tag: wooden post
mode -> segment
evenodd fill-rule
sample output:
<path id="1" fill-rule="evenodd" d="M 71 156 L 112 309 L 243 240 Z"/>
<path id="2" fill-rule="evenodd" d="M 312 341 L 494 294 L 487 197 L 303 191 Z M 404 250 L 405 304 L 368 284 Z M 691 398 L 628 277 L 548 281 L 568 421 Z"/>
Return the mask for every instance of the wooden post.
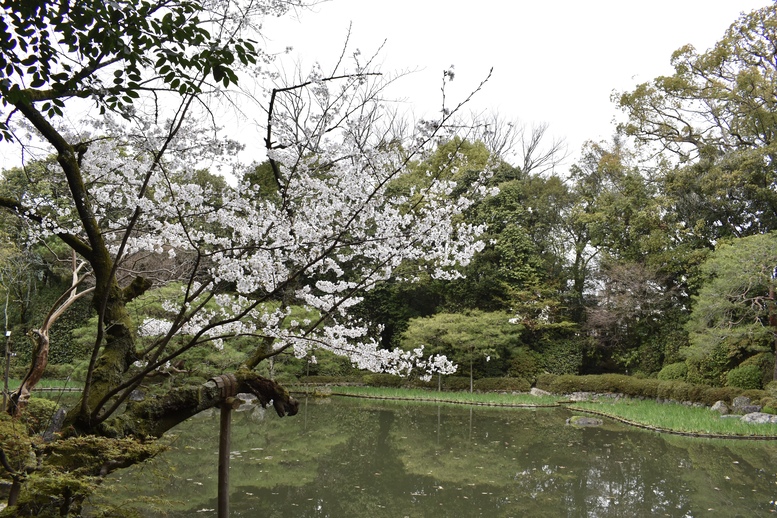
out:
<path id="1" fill-rule="evenodd" d="M 8 385 L 9 377 L 10 359 L 11 355 L 10 346 L 11 334 L 13 333 L 9 330 L 6 330 L 5 337 L 6 335 L 5 352 L 4 380 L 3 397 L 3 412 L 7 411 L 7 401 L 9 392 Z"/>
<path id="2" fill-rule="evenodd" d="M 218 518 L 228 518 L 229 514 L 229 468 L 231 435 L 231 418 L 232 410 L 237 409 L 243 401 L 233 397 L 228 397 L 220 407 L 220 425 L 219 448 L 218 477 Z"/>

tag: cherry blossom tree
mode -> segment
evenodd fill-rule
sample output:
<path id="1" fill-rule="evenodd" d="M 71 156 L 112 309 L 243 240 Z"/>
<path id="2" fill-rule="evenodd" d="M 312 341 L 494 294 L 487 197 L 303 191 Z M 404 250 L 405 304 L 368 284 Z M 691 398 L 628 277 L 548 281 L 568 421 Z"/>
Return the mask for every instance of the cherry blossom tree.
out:
<path id="1" fill-rule="evenodd" d="M 407 129 L 384 98 L 390 80 L 357 52 L 326 73 L 319 65 L 292 83 L 270 84 L 260 104 L 265 110 L 265 142 L 240 143 L 221 134 L 219 116 L 227 106 L 237 106 L 262 86 L 271 58 L 258 47 L 260 20 L 286 12 L 295 3 L 277 0 L 207 0 L 101 1 L 6 2 L 0 30 L 0 95 L 4 146 L 17 146 L 25 159 L 56 156 L 48 175 L 69 187 L 66 199 L 24 193 L 0 198 L 0 206 L 24 220 L 29 242 L 59 238 L 87 264 L 81 290 L 89 290 L 98 322 L 81 401 L 68 412 L 58 445 L 38 449 L 38 470 L 57 448 L 74 448 L 87 435 L 114 439 L 113 449 L 97 447 L 89 464 L 78 466 L 84 476 L 100 477 L 154 454 L 126 443 L 158 437 L 190 416 L 221 403 L 226 396 L 214 380 L 180 385 L 164 394 L 130 402 L 129 396 L 150 376 L 195 348 L 218 348 L 227 340 L 250 337 L 256 346 L 228 375 L 237 391 L 254 393 L 264 405 L 272 404 L 280 416 L 296 414 L 297 403 L 281 385 L 256 373 L 261 362 L 284 352 L 303 357 L 313 349 L 325 349 L 347 357 L 359 368 L 404 375 L 417 370 L 423 377 L 455 369 L 445 357 L 410 351 L 382 349 L 367 327 L 348 313 L 364 292 L 392 277 L 397 266 L 411 262 L 437 278 L 454 278 L 480 247 L 481 227 L 469 224 L 460 216 L 475 201 L 487 195 L 488 170 L 462 190 L 447 164 L 426 170 L 428 180 L 400 196 L 389 189 L 440 142 L 452 138 L 451 123 L 464 104 L 443 107 L 438 118 Z M 181 290 L 163 304 L 165 315 L 135 322 L 126 305 L 149 291 L 174 282 Z M 266 149 L 271 179 L 258 183 L 238 158 L 244 145 Z M 46 505 L 77 512 L 86 490 L 61 483 Z M 202 168 L 230 173 L 231 185 L 200 181 Z M 40 498 L 24 487 L 12 504 L 29 511 Z M 140 256 L 171 267 L 152 274 Z M 304 306 L 307 318 L 292 319 L 292 306 Z M 14 480 L 23 480 L 18 468 L 13 468 Z"/>

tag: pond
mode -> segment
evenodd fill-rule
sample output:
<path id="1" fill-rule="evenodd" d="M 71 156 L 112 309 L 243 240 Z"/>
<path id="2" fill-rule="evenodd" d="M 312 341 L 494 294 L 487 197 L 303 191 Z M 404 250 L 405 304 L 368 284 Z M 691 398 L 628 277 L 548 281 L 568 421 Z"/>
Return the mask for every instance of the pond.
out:
<path id="1" fill-rule="evenodd" d="M 571 412 L 561 409 L 508 409 L 337 398 L 303 400 L 298 416 L 280 419 L 271 411 L 258 408 L 234 413 L 230 481 L 231 516 L 292 517 L 560 517 L 637 517 L 768 516 L 777 511 L 777 442 L 697 439 L 657 434 L 606 421 L 602 427 L 576 427 L 564 424 Z M 178 427 L 170 440 L 171 449 L 148 463 L 115 473 L 93 502 L 136 507 L 144 517 L 216 517 L 219 414 L 209 412 Z"/>

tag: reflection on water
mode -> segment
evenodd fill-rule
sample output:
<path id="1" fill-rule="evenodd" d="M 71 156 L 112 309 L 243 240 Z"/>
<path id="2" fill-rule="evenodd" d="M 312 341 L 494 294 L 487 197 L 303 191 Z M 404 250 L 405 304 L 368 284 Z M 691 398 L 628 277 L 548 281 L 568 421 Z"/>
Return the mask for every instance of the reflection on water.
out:
<path id="1" fill-rule="evenodd" d="M 777 508 L 777 443 L 694 439 L 662 435 L 609 423 L 597 428 L 577 428 L 564 424 L 570 413 L 560 409 L 500 409 L 331 398 L 304 401 L 299 416 L 281 419 L 260 410 L 234 413 L 231 470 L 231 516 L 292 517 L 548 517 L 644 517 L 653 515 L 675 517 L 748 517 L 772 515 Z M 218 413 L 195 418 L 178 429 L 171 450 L 147 464 L 117 473 L 95 503 L 111 502 L 138 508 L 143 516 L 216 516 Z"/>

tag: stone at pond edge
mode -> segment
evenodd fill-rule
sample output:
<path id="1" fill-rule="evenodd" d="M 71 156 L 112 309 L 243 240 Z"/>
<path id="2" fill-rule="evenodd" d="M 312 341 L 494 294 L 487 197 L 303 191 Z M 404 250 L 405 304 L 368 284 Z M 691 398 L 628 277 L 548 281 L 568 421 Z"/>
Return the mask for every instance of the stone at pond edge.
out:
<path id="1" fill-rule="evenodd" d="M 552 394 L 551 393 L 541 389 L 534 387 L 530 389 L 530 394 L 533 396 L 549 396 Z"/>
<path id="2" fill-rule="evenodd" d="M 592 417 L 584 416 L 572 416 L 566 420 L 566 424 L 570 425 L 579 426 L 600 426 L 604 423 L 601 419 Z"/>
<path id="3" fill-rule="evenodd" d="M 737 396 L 732 401 L 733 412 L 739 414 L 745 414 L 756 413 L 761 411 L 761 406 L 757 405 L 753 405 L 750 398 L 743 396 Z"/>
<path id="4" fill-rule="evenodd" d="M 777 423 L 777 415 L 769 414 L 758 412 L 753 412 L 742 416 L 741 421 L 748 423 L 757 424 L 768 424 Z"/>
<path id="5" fill-rule="evenodd" d="M 730 413 L 730 410 L 728 406 L 724 401 L 720 400 L 719 400 L 709 409 L 712 411 L 716 411 L 720 413 L 722 415 L 726 415 Z"/>

